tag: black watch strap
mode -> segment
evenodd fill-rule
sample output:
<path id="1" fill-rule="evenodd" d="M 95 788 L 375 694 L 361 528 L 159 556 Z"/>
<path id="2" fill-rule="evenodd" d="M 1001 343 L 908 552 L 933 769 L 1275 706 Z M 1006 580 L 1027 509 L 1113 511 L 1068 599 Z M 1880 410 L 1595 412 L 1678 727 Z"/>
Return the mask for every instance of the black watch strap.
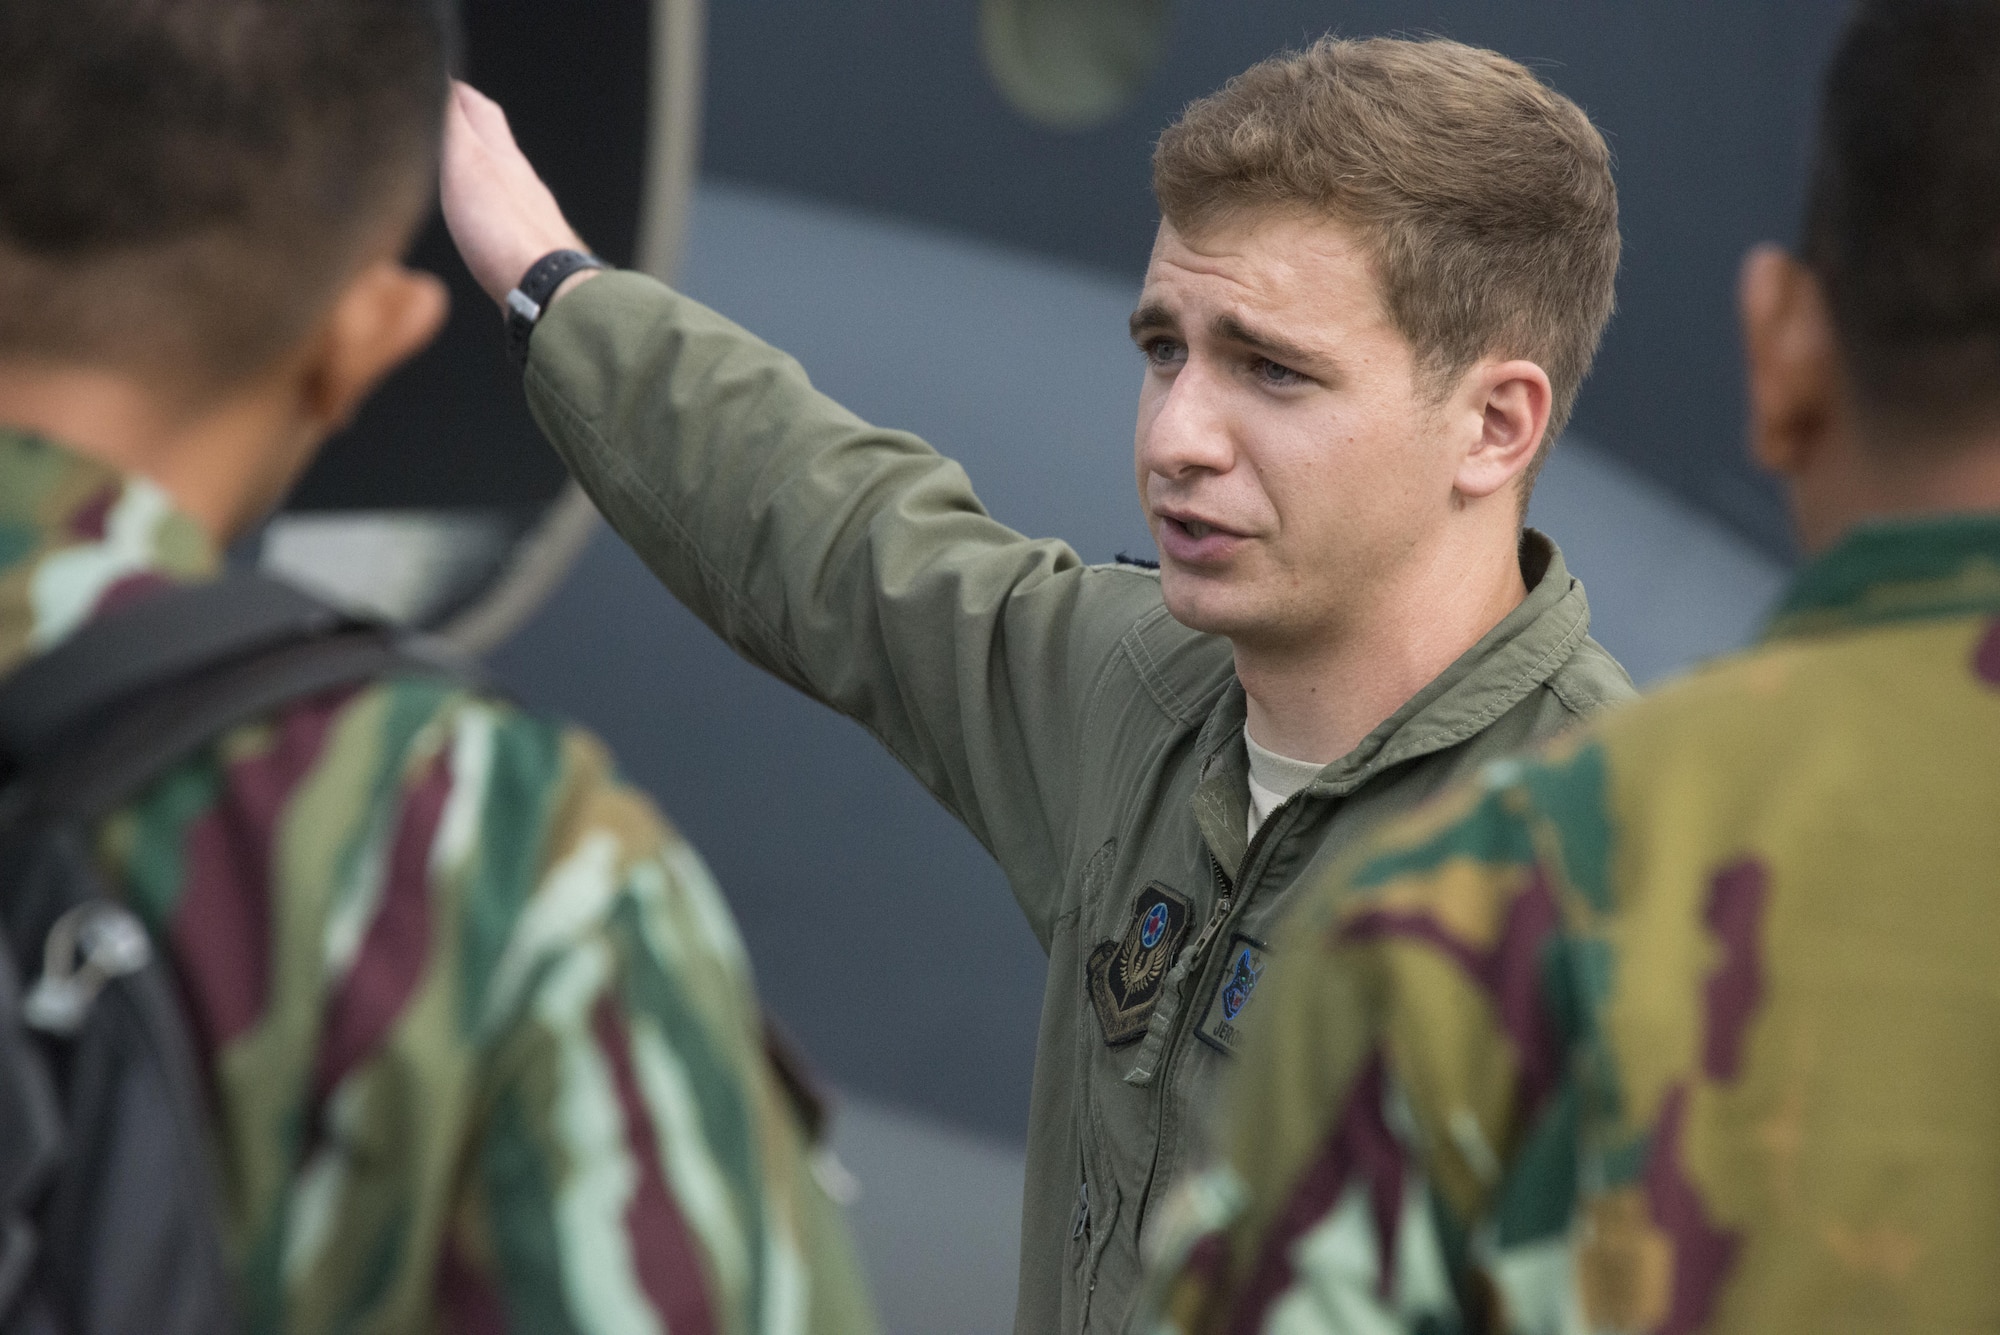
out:
<path id="1" fill-rule="evenodd" d="M 555 291 L 572 275 L 582 270 L 608 268 L 610 264 L 595 255 L 571 249 L 561 249 L 544 256 L 531 266 L 515 288 L 506 297 L 506 332 L 508 356 L 518 370 L 526 370 L 531 337 Z"/>

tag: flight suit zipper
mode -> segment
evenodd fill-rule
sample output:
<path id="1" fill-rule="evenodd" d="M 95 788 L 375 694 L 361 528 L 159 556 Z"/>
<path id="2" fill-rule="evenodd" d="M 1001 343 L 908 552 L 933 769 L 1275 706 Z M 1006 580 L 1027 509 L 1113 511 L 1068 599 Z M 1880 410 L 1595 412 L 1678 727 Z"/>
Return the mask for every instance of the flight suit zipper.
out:
<path id="1" fill-rule="evenodd" d="M 1187 949 L 1185 957 L 1187 965 L 1186 977 L 1192 980 L 1200 966 L 1203 955 L 1230 915 L 1234 906 L 1234 887 L 1212 852 L 1209 852 L 1209 863 L 1223 889 L 1214 909 L 1201 931 Z"/>
<path id="2" fill-rule="evenodd" d="M 1222 889 L 1214 910 L 1193 943 L 1186 949 L 1187 978 L 1193 982 L 1206 950 L 1230 917 L 1236 902 L 1236 886 L 1211 850 L 1207 850 L 1209 863 Z M 1282 813 L 1299 800 L 1299 793 L 1295 793 L 1276 808 L 1257 831 L 1246 848 L 1242 869 L 1246 871 L 1254 865 L 1268 833 L 1275 828 Z"/>
<path id="3" fill-rule="evenodd" d="M 1183 955 L 1186 964 L 1185 987 L 1197 988 L 1204 953 L 1231 917 L 1237 902 L 1237 887 L 1210 848 L 1207 852 L 1209 864 L 1221 888 L 1215 907 L 1202 929 Z M 1157 1075 L 1163 1099 L 1167 1096 L 1190 1018 L 1200 1007 L 1188 1004 L 1176 1018 L 1174 1032 L 1170 1038 Z M 1299 801 L 1300 793 L 1295 793 L 1271 813 L 1246 847 L 1242 868 L 1246 872 L 1256 865 L 1258 854 L 1284 811 Z M 1162 1140 L 1156 1139 L 1145 1191 L 1140 1198 L 1136 1227 L 1142 1229 L 1152 1200 L 1152 1186 L 1158 1172 Z"/>

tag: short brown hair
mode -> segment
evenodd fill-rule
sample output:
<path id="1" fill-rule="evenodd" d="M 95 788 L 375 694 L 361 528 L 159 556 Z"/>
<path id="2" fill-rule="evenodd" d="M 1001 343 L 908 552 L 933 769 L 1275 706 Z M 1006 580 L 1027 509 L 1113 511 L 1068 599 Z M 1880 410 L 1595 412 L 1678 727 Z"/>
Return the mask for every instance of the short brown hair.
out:
<path id="1" fill-rule="evenodd" d="M 394 209 L 414 223 L 434 170 L 456 32 L 447 0 L 6 0 L 0 7 L 0 310 L 0 356 L 149 363 L 186 377 L 241 374 L 290 345 Z"/>
<path id="2" fill-rule="evenodd" d="M 1194 234 L 1243 212 L 1277 208 L 1327 216 L 1356 228 L 1372 250 L 1387 312 L 1439 390 L 1484 355 L 1497 352 L 1533 359 L 1550 377 L 1554 398 L 1545 442 L 1563 430 L 1612 310 L 1620 241 L 1609 148 L 1583 111 L 1520 64 L 1490 51 L 1444 40 L 1324 38 L 1307 48 L 1265 59 L 1191 107 L 1160 138 L 1153 159 L 1153 188 L 1163 216 L 1175 229 Z"/>
<path id="3" fill-rule="evenodd" d="M 1869 0 L 1857 7 L 1834 55 L 1823 94 L 1817 150 L 1804 227 L 1803 254 L 1825 289 L 1842 353 L 1863 410 L 1898 427 L 1914 427 L 1916 440 L 1937 433 L 1948 437 L 2000 415 L 2000 136 L 2000 4 L 1993 0 Z"/>

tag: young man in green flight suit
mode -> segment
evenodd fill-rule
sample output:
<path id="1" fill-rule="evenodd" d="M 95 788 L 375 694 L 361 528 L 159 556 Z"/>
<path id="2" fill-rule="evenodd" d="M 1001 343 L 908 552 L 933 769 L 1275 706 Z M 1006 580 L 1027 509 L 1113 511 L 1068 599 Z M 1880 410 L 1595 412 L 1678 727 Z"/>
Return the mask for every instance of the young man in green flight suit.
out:
<path id="1" fill-rule="evenodd" d="M 839 1214 L 816 1183 L 801 1121 L 766 1061 L 746 957 L 700 859 L 614 771 L 597 741 L 440 678 L 400 676 L 314 696 L 217 739 L 112 815 L 95 833 L 102 867 L 171 961 L 211 1098 L 219 1210 L 244 1328 L 262 1331 L 675 1332 L 867 1331 L 874 1325 Z M 399 262 L 430 202 L 448 87 L 446 6 L 418 0 L 11 0 L 0 6 L 0 462 L 0 672 L 50 651 L 98 614 L 219 573 L 224 547 L 262 517 L 383 375 L 431 339 L 446 311 L 443 284 Z"/>
<path id="2" fill-rule="evenodd" d="M 1623 672 L 1588 636 L 1587 603 L 1550 541 L 1520 528 L 1534 466 L 1568 414 L 1610 311 L 1619 240 L 1607 150 L 1584 114 L 1511 60 L 1449 42 L 1327 41 L 1256 66 L 1168 129 L 1154 159 L 1162 222 L 1131 330 L 1143 356 L 1135 471 L 1162 568 L 1087 567 L 1061 542 L 1027 540 L 987 517 L 959 468 L 911 436 L 871 427 L 813 391 L 798 365 L 716 315 L 637 274 L 582 275 L 537 302 L 525 381 L 538 420 L 602 509 L 675 594 L 750 659 L 864 724 L 977 835 L 1002 865 L 1050 962 L 1031 1117 L 1017 1329 L 1030 1334 L 1114 1328 L 1138 1280 L 1140 1235 L 1183 1166 L 1189 1134 L 1255 1011 L 1221 1013 L 1231 960 L 1261 958 L 1290 886 L 1373 824 L 1490 758 L 1542 739 L 1630 691 Z M 581 247 L 489 101 L 460 90 L 443 168 L 446 217 L 475 276 L 500 301 L 547 252 Z"/>
<path id="3" fill-rule="evenodd" d="M 1756 458 L 1785 480 L 1807 562 L 1758 645 L 1568 737 L 1535 759 L 1490 765 L 1475 783 L 1386 832 L 1309 890 L 1218 1133 L 1221 1156 L 1169 1210 L 1155 1295 L 1132 1328 L 1149 1334 L 1428 1331 L 1917 1335 L 2000 1327 L 2000 582 L 2000 4 L 1993 0 L 1865 0 L 1847 27 L 1830 70 L 1800 257 L 1759 247 L 1740 282 Z"/>

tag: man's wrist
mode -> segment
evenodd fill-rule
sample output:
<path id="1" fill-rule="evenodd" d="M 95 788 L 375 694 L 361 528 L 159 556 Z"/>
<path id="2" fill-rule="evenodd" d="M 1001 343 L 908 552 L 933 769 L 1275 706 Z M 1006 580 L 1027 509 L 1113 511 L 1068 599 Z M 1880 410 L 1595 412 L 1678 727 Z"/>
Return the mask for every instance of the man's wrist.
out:
<path id="1" fill-rule="evenodd" d="M 607 262 L 587 251 L 573 247 L 563 247 L 543 255 L 527 268 L 516 286 L 507 295 L 504 305 L 508 355 L 518 369 L 526 370 L 532 337 L 549 306 L 578 280 L 607 266 Z"/>
<path id="2" fill-rule="evenodd" d="M 523 228 L 519 234 L 507 236 L 503 244 L 496 239 L 491 256 L 479 271 L 482 284 L 505 314 L 508 292 L 517 290 L 536 264 L 551 254 L 567 250 L 590 254 L 591 248 L 572 231 L 565 229 Z M 529 237 L 541 238 L 530 242 Z"/>

